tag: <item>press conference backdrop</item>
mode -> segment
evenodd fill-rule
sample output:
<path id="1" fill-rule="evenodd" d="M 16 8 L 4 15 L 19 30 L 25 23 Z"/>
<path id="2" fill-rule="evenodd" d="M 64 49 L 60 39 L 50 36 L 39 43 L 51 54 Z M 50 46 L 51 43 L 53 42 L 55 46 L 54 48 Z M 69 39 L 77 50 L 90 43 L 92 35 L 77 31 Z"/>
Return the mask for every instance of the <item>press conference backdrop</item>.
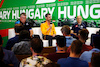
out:
<path id="1" fill-rule="evenodd" d="M 27 16 L 27 18 L 29 18 L 35 21 L 35 22 L 40 23 L 43 21 L 45 21 L 45 15 L 46 13 L 50 13 L 52 17 L 52 22 L 56 25 L 54 26 L 59 26 L 59 24 L 57 24 L 63 22 L 65 24 L 71 25 L 76 22 L 76 17 L 79 15 L 81 15 L 83 19 L 83 21 L 87 23 L 87 26 L 92 27 L 100 27 L 100 0 L 0 0 L 0 33 L 3 37 L 4 40 L 7 39 L 8 33 L 7 35 L 8 31 L 9 28 L 13 28 L 14 26 L 15 21 L 20 17 L 20 13 L 25 12 Z"/>

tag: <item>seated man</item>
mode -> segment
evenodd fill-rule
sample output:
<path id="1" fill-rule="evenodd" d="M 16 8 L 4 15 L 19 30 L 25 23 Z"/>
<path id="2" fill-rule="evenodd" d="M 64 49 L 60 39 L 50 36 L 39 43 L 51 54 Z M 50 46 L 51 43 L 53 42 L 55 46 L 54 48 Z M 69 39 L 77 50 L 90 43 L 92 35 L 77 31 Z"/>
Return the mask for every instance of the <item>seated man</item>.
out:
<path id="1" fill-rule="evenodd" d="M 12 51 L 4 49 L 2 46 L 3 44 L 2 38 L 0 34 L 0 47 L 2 47 L 3 51 L 4 55 L 3 60 L 5 64 L 13 64 L 14 66 L 15 67 L 19 67 L 19 61 L 18 60 Z M 1 57 L 1 56 L 0 55 L 0 57 Z M 1 66 L 0 65 L 0 67 L 1 67 Z"/>
<path id="2" fill-rule="evenodd" d="M 51 14 L 48 13 L 45 15 L 46 21 L 45 23 L 41 23 L 41 30 L 43 35 L 43 39 L 49 40 L 49 46 L 52 46 L 52 39 L 55 38 L 56 34 L 55 27 L 53 23 L 51 21 Z"/>
<path id="3" fill-rule="evenodd" d="M 43 65 L 45 65 L 49 63 L 50 63 L 52 62 L 48 59 L 42 56 L 40 56 L 40 54 L 43 49 L 43 43 L 41 39 L 37 38 L 33 38 L 31 41 L 31 45 L 30 49 L 32 53 L 32 56 L 22 60 L 20 64 L 20 67 L 43 67 Z"/>
<path id="4" fill-rule="evenodd" d="M 97 53 L 100 52 L 100 36 L 96 36 L 94 39 L 93 44 L 94 42 L 93 46 L 94 44 L 93 48 L 94 47 L 92 50 L 83 52 L 80 57 L 80 59 L 88 62 L 91 62 L 92 53 L 95 52 Z"/>
<path id="5" fill-rule="evenodd" d="M 24 26 L 24 30 L 26 30 L 30 31 L 30 35 L 32 38 L 33 32 L 33 31 L 30 24 L 26 21 L 26 14 L 25 13 L 21 13 L 20 16 L 20 21 L 15 22 L 15 24 L 22 24 Z"/>
<path id="6" fill-rule="evenodd" d="M 4 63 L 3 59 L 4 55 L 2 47 L 0 47 L 0 67 L 10 67 L 8 65 Z"/>
<path id="7" fill-rule="evenodd" d="M 11 50 L 14 45 L 14 44 L 19 42 L 19 35 L 20 31 L 24 30 L 23 29 L 23 25 L 19 24 L 15 24 L 14 31 L 15 29 L 15 37 L 12 38 L 8 40 L 8 41 L 5 48 L 8 50 Z"/>
<path id="8" fill-rule="evenodd" d="M 85 61 L 80 60 L 79 57 L 81 53 L 82 48 L 82 44 L 84 44 L 79 40 L 74 40 L 71 45 L 71 49 L 70 54 L 68 58 L 59 59 L 57 62 L 59 64 L 60 64 L 61 67 L 89 67 L 87 62 Z"/>
<path id="9" fill-rule="evenodd" d="M 65 25 L 61 28 L 61 31 L 63 35 L 64 37 L 65 35 L 66 41 L 66 47 L 69 47 L 74 40 L 77 40 L 73 38 L 70 34 L 71 31 L 69 26 Z"/>
<path id="10" fill-rule="evenodd" d="M 80 30 L 84 28 L 86 28 L 86 24 L 82 22 L 82 17 L 81 16 L 77 16 L 77 21 L 72 27 L 72 32 L 71 30 L 72 34 L 71 35 L 77 39 L 78 39 L 78 35 L 77 37 L 79 30 Z"/>
<path id="11" fill-rule="evenodd" d="M 79 36 L 78 34 L 79 39 L 83 44 L 82 48 L 82 52 L 81 53 L 85 52 L 83 51 L 88 51 L 92 49 L 92 47 L 88 45 L 85 44 L 85 43 L 88 38 L 89 31 L 87 29 L 83 29 L 79 31 Z M 70 46 L 67 50 L 68 53 L 70 53 L 70 51 L 71 47 Z"/>
<path id="12" fill-rule="evenodd" d="M 57 50 L 55 53 L 52 53 L 47 56 L 47 58 L 54 62 L 57 62 L 58 59 L 63 58 L 67 58 L 68 56 L 68 55 L 65 50 L 64 48 L 66 45 L 66 38 L 63 36 L 59 36 L 58 38 L 57 36 L 56 42 L 58 43 L 56 44 L 58 49 Z"/>
<path id="13" fill-rule="evenodd" d="M 12 49 L 12 52 L 13 50 L 14 54 L 21 55 L 27 55 L 25 54 L 30 55 L 31 54 L 30 47 L 30 41 L 31 37 L 30 36 L 29 31 L 25 30 L 22 30 L 19 35 L 19 42 L 17 44 L 16 42 Z"/>

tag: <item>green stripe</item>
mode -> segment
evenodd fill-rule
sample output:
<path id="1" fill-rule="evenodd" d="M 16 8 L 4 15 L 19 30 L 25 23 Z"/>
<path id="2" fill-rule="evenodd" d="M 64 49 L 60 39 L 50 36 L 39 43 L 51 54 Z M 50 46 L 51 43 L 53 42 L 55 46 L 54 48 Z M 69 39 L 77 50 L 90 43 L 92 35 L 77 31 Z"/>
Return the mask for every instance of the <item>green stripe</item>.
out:
<path id="1" fill-rule="evenodd" d="M 4 37 L 3 38 L 3 47 L 5 47 L 8 40 L 8 36 Z"/>
<path id="2" fill-rule="evenodd" d="M 15 23 L 11 22 L 0 22 L 0 30 L 4 29 L 13 28 Z"/>

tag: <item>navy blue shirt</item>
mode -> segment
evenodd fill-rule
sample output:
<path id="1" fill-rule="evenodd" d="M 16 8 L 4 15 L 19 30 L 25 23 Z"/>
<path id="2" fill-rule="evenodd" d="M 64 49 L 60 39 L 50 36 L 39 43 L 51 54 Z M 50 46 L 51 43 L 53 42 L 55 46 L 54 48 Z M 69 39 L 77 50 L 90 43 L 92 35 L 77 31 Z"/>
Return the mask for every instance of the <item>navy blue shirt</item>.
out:
<path id="1" fill-rule="evenodd" d="M 12 51 L 4 49 L 3 50 L 4 54 L 4 58 L 3 59 L 5 64 L 13 64 L 14 66 L 15 67 L 19 67 L 19 61 L 18 60 Z"/>
<path id="2" fill-rule="evenodd" d="M 32 29 L 30 23 L 26 22 L 25 23 L 24 25 L 21 21 L 17 21 L 17 22 L 14 23 L 16 24 L 20 24 L 20 23 L 24 26 L 24 30 L 28 30 L 28 31 Z"/>
<path id="3" fill-rule="evenodd" d="M 82 22 L 79 26 L 78 23 L 76 23 L 72 26 L 72 30 L 73 30 L 75 34 L 76 32 L 78 36 L 79 29 L 80 30 L 84 28 L 86 28 L 86 24 Z"/>
<path id="4" fill-rule="evenodd" d="M 14 44 L 19 42 L 19 35 L 16 35 L 16 36 L 8 40 L 8 41 L 5 48 L 8 50 L 12 50 L 11 49 L 14 45 Z"/>
<path id="5" fill-rule="evenodd" d="M 57 64 L 60 64 L 60 67 L 89 67 L 88 62 L 80 60 L 79 58 L 68 57 L 68 58 L 59 59 L 57 62 Z"/>

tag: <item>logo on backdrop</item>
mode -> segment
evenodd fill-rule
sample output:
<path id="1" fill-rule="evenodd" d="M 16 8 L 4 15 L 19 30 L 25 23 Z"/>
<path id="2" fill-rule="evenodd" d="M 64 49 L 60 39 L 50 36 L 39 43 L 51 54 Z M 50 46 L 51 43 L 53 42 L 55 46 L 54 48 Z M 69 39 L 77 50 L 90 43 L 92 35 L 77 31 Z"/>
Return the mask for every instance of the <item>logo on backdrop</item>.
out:
<path id="1" fill-rule="evenodd" d="M 0 9 L 2 7 L 4 0 L 0 0 Z"/>
<path id="2" fill-rule="evenodd" d="M 55 2 L 57 0 L 37 0 L 36 4 L 48 3 Z"/>
<path id="3" fill-rule="evenodd" d="M 63 0 L 57 0 L 60 1 L 65 1 Z"/>

